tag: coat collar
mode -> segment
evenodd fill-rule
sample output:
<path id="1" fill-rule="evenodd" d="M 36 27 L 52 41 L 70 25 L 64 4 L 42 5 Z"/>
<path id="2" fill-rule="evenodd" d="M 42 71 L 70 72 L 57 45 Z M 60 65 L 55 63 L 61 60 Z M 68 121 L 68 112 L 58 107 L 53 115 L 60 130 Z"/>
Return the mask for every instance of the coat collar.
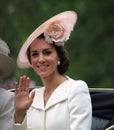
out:
<path id="1" fill-rule="evenodd" d="M 68 80 L 63 83 L 58 87 L 57 87 L 50 97 L 45 107 L 44 106 L 44 95 L 43 97 L 45 88 L 43 87 L 39 89 L 34 90 L 36 91 L 33 103 L 32 102 L 32 107 L 36 108 L 37 109 L 46 110 L 58 103 L 67 99 L 67 95 L 65 89 L 65 85 L 68 81 Z"/>

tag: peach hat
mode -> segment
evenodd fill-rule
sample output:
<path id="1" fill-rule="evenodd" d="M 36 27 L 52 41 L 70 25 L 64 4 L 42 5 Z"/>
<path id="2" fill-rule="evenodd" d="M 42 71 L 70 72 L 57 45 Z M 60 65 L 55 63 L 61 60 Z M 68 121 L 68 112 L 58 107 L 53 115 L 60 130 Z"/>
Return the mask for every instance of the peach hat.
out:
<path id="1" fill-rule="evenodd" d="M 52 44 L 54 42 L 55 45 L 59 46 L 63 46 L 66 41 L 68 40 L 72 30 L 73 30 L 74 27 L 76 23 L 77 19 L 77 13 L 74 11 L 65 11 L 63 12 L 58 14 L 49 19 L 38 27 L 34 32 L 30 35 L 22 46 L 19 52 L 17 59 L 17 64 L 19 68 L 27 68 L 31 67 L 31 65 L 28 59 L 27 54 L 27 50 L 30 45 L 36 38 L 42 34 L 44 34 L 45 40 L 50 44 Z"/>

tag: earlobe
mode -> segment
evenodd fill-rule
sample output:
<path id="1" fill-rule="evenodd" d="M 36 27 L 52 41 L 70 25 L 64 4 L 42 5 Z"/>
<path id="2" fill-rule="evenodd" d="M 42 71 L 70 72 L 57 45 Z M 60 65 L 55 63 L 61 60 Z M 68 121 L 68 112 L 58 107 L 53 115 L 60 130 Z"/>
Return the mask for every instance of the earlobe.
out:
<path id="1" fill-rule="evenodd" d="M 57 65 L 60 65 L 60 60 L 58 60 Z"/>

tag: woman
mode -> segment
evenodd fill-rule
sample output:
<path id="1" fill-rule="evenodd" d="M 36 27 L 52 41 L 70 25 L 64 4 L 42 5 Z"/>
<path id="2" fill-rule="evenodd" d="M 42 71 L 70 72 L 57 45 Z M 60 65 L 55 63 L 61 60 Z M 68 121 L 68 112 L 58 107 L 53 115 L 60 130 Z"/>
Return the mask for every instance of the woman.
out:
<path id="1" fill-rule="evenodd" d="M 44 86 L 40 88 L 34 89 L 29 95 L 29 84 L 30 80 L 29 77 L 23 76 L 20 79 L 19 83 L 16 83 L 16 89 L 14 102 L 15 104 L 15 112 L 14 116 L 15 120 L 14 129 L 17 130 L 91 130 L 91 118 L 92 114 L 90 97 L 87 85 L 84 81 L 78 80 L 76 81 L 65 75 L 64 75 L 67 70 L 69 65 L 69 61 L 67 53 L 63 46 L 64 44 L 69 38 L 71 31 L 72 31 L 77 19 L 77 14 L 73 11 L 66 11 L 55 16 L 50 19 L 43 24 L 34 31 L 27 40 L 22 47 L 19 53 L 17 61 L 19 68 L 25 68 L 32 67 L 33 69 L 40 77 Z"/>

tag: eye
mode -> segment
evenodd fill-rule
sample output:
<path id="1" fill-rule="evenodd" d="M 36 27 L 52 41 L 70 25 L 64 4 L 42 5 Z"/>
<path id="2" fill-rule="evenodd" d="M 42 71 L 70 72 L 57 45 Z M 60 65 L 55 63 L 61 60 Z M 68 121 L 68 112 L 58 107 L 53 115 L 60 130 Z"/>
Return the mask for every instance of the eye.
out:
<path id="1" fill-rule="evenodd" d="M 34 57 L 38 56 L 38 52 L 33 52 L 32 51 L 31 56 Z"/>
<path id="2" fill-rule="evenodd" d="M 42 53 L 47 56 L 51 54 L 53 52 L 49 50 L 46 50 Z"/>

